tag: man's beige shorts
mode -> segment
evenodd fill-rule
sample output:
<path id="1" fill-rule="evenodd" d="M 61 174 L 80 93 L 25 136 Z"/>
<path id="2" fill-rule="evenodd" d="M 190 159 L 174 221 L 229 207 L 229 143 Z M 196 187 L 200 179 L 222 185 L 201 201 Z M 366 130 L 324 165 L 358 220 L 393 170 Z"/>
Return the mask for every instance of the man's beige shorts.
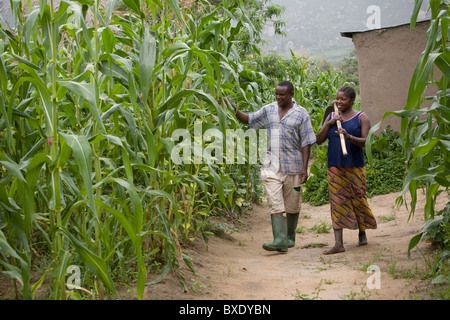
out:
<path id="1" fill-rule="evenodd" d="M 299 181 L 299 175 L 285 175 L 280 172 L 276 173 L 266 169 L 261 169 L 261 180 L 265 188 L 266 193 L 271 210 L 271 214 L 283 212 L 294 214 L 300 212 L 301 206 L 301 198 L 302 190 L 298 191 L 294 190 L 294 187 L 300 186 Z"/>

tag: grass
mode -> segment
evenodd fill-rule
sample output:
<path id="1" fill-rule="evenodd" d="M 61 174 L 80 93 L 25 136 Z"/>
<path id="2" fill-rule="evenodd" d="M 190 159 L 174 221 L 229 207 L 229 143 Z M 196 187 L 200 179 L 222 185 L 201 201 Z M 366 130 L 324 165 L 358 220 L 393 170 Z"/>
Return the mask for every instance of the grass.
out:
<path id="1" fill-rule="evenodd" d="M 394 212 L 389 215 L 385 216 L 386 215 L 380 215 L 376 217 L 377 221 L 377 222 L 382 223 L 391 222 L 389 221 L 394 221 L 397 217 L 396 213 Z"/>
<path id="2" fill-rule="evenodd" d="M 310 229 L 312 230 L 319 234 L 324 233 L 328 233 L 332 228 L 332 224 L 326 221 L 322 221 L 318 224 L 316 224 Z"/>

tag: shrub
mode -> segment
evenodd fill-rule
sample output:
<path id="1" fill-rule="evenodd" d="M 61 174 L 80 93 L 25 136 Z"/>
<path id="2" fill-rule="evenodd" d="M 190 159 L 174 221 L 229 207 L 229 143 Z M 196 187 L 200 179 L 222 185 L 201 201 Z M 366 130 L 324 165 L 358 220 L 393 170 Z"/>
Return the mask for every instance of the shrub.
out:
<path id="1" fill-rule="evenodd" d="M 378 195 L 399 191 L 402 189 L 403 181 L 405 170 L 405 158 L 400 141 L 399 133 L 392 130 L 389 126 L 381 132 L 379 136 L 375 138 L 372 148 L 373 163 L 366 163 L 366 174 L 367 196 L 372 197 Z M 310 169 L 312 175 L 305 184 L 305 189 L 303 195 L 303 201 L 308 202 L 315 207 L 329 203 L 329 198 L 327 176 L 327 149 L 326 144 L 317 147 L 316 153 L 317 157 Z"/>

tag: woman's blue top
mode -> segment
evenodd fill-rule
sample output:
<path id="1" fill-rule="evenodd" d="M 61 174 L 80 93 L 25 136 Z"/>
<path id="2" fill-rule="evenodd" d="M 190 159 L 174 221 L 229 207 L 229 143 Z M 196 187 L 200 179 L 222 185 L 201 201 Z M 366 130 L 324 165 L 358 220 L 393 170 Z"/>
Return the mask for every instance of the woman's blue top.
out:
<path id="1" fill-rule="evenodd" d="M 342 166 L 347 167 L 352 166 L 361 167 L 365 167 L 363 148 L 347 141 L 345 141 L 348 155 L 344 158 L 342 151 L 339 134 L 335 133 L 337 130 L 337 122 L 334 125 L 330 127 L 327 137 L 329 139 L 328 148 L 328 167 L 333 167 Z M 361 126 L 359 120 L 359 118 L 362 112 L 360 112 L 349 120 L 341 122 L 342 127 L 351 135 L 355 137 L 361 137 Z M 330 113 L 329 120 L 333 117 L 334 113 Z"/>

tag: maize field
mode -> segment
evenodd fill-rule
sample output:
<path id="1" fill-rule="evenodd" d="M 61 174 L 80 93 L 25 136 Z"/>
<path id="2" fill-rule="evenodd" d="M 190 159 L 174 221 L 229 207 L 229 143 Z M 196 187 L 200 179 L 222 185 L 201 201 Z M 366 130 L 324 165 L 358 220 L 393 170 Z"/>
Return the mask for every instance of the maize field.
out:
<path id="1" fill-rule="evenodd" d="M 35 299 L 37 290 L 45 284 L 49 299 L 119 299 L 118 285 L 125 283 L 135 288 L 137 298 L 143 299 L 145 287 L 159 281 L 171 270 L 179 270 L 180 280 L 184 281 L 180 266 L 193 267 L 191 259 L 183 250 L 183 244 L 199 237 L 207 240 L 213 233 L 209 217 L 238 218 L 243 206 L 256 200 L 261 193 L 256 164 L 237 164 L 233 159 L 224 163 L 173 163 L 171 153 L 177 143 L 172 137 L 175 130 L 182 128 L 195 136 L 195 124 L 201 122 L 203 132 L 212 128 L 224 133 L 227 128 L 237 130 L 241 128 L 230 107 L 222 100 L 229 97 L 242 110 L 252 111 L 273 100 L 274 85 L 279 79 L 270 79 L 256 67 L 261 56 L 258 47 L 258 31 L 253 24 L 242 0 L 228 0 L 215 7 L 204 1 L 146 0 L 100 1 L 90 0 L 64 1 L 11 1 L 15 25 L 0 27 L 0 220 L 0 271 L 14 283 L 17 299 Z M 339 73 L 316 71 L 306 58 L 299 58 L 294 55 L 290 78 L 296 87 L 296 100 L 311 111 L 313 124 L 320 125 L 327 97 L 332 96 L 339 86 Z M 79 266 L 83 270 L 81 284 L 67 290 L 70 266 Z M 148 276 L 159 265 L 158 277 L 151 282 Z M 199 145 L 205 149 L 211 141 L 203 138 Z M 251 49 L 252 55 L 241 54 L 244 47 Z"/>

